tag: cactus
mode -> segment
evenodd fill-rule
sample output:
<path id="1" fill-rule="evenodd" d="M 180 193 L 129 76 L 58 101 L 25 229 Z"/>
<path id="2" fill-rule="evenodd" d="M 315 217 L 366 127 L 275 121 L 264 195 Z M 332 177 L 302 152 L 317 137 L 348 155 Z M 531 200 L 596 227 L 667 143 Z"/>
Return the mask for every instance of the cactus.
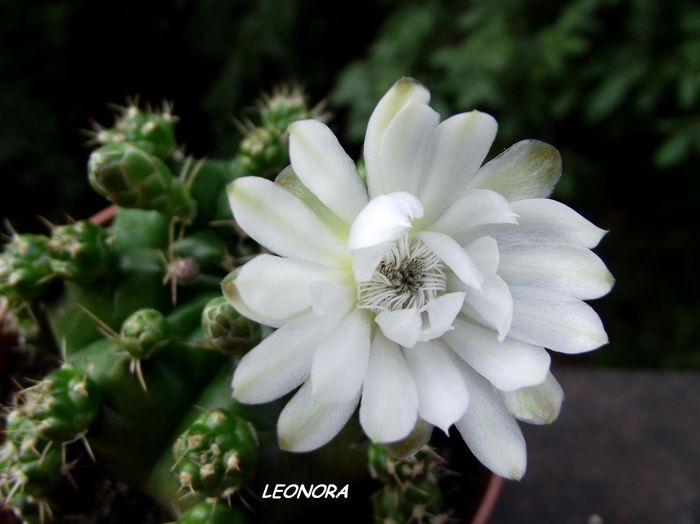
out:
<path id="1" fill-rule="evenodd" d="M 0 448 L 0 496 L 22 521 L 47 523 L 69 509 L 66 500 L 74 496 L 71 469 L 77 461 L 81 471 L 95 469 L 149 495 L 180 524 L 244 524 L 250 522 L 277 522 L 316 510 L 313 499 L 291 510 L 256 500 L 268 479 L 281 482 L 352 482 L 354 486 L 376 487 L 369 472 L 383 485 L 373 499 L 375 517 L 402 522 L 442 513 L 443 507 L 432 455 L 421 452 L 416 462 L 397 461 L 383 448 L 370 446 L 367 469 L 367 442 L 353 423 L 326 449 L 302 456 L 283 452 L 278 447 L 274 427 L 282 405 L 244 406 L 231 399 L 230 379 L 237 360 L 270 331 L 241 315 L 220 295 L 222 277 L 260 251 L 235 225 L 225 198 L 225 186 L 240 175 L 272 176 L 288 165 L 286 127 L 294 120 L 318 115 L 298 89 L 282 89 L 258 103 L 258 125 L 248 122 L 237 154 L 232 160 L 186 159 L 175 141 L 174 118 L 169 109 L 157 113 L 131 105 L 120 112 L 112 128 L 98 128 L 94 136 L 97 145 L 88 162 L 88 181 L 97 192 L 120 207 L 108 228 L 84 220 L 50 228 L 50 235 L 13 234 L 0 257 L 0 291 L 12 309 L 12 324 L 23 333 L 23 343 L 32 342 L 54 352 L 61 365 L 16 394 L 6 417 L 6 440 Z M 304 190 L 292 174 L 284 180 L 294 192 Z M 80 485 L 81 494 L 91 486 Z"/>

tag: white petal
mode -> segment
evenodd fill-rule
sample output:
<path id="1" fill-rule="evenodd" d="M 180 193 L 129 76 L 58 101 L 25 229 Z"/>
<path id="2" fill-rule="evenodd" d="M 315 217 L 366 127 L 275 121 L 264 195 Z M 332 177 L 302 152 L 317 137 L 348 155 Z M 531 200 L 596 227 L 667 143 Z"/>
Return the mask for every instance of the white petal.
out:
<path id="1" fill-rule="evenodd" d="M 423 214 L 422 204 L 411 194 L 404 192 L 397 192 L 375 197 L 369 203 L 360 213 L 351 227 L 348 243 L 348 249 L 353 250 L 362 249 L 397 240 L 411 227 L 411 221 L 415 218 L 420 218 Z"/>
<path id="2" fill-rule="evenodd" d="M 418 397 L 416 387 L 400 348 L 378 332 L 375 337 L 371 346 L 369 364 L 363 386 L 360 410 L 360 422 L 366 434 L 375 442 L 393 442 L 405 437 L 412 431 L 417 419 Z"/>
<path id="3" fill-rule="evenodd" d="M 354 286 L 327 281 L 319 281 L 310 283 L 309 292 L 314 313 L 319 316 L 323 316 L 327 324 L 335 325 L 349 310 L 355 304 L 355 290 Z"/>
<path id="4" fill-rule="evenodd" d="M 419 417 L 410 433 L 407 436 L 396 442 L 383 444 L 394 456 L 401 458 L 408 458 L 412 457 L 428 443 L 432 435 L 434 426 Z"/>
<path id="5" fill-rule="evenodd" d="M 425 308 L 428 315 L 429 325 L 426 329 L 422 330 L 419 340 L 424 341 L 432 340 L 441 336 L 447 331 L 451 329 L 454 320 L 461 309 L 464 301 L 465 292 L 450 292 L 442 295 L 430 301 Z"/>
<path id="6" fill-rule="evenodd" d="M 268 402 L 284 395 L 305 381 L 310 371 L 313 355 L 326 332 L 326 327 L 312 316 L 308 315 L 286 324 L 266 338 L 254 348 L 243 356 L 235 371 L 232 384 L 234 397 L 241 402 L 254 404 Z"/>
<path id="7" fill-rule="evenodd" d="M 359 399 L 359 395 L 347 402 L 341 403 L 329 403 L 312 393 L 311 384 L 307 381 L 287 404 L 281 413 L 278 420 L 277 429 L 280 448 L 287 451 L 298 452 L 312 451 L 326 444 L 338 434 L 353 414 Z"/>
<path id="8" fill-rule="evenodd" d="M 412 348 L 419 339 L 421 333 L 422 321 L 420 312 L 415 308 L 392 311 L 383 311 L 375 317 L 375 321 L 379 326 L 385 337 L 399 344 L 404 347 Z"/>
<path id="9" fill-rule="evenodd" d="M 352 251 L 353 271 L 357 283 L 366 281 L 370 279 L 387 251 L 392 246 L 391 242 L 386 242 L 377 245 Z"/>
<path id="10" fill-rule="evenodd" d="M 469 448 L 479 461 L 496 474 L 508 479 L 521 479 L 525 472 L 527 459 L 525 442 L 520 428 L 492 387 L 482 378 L 465 366 L 460 366 L 470 394 L 470 404 L 464 416 L 455 424 Z"/>
<path id="11" fill-rule="evenodd" d="M 498 268 L 500 257 L 497 243 L 495 239 L 489 236 L 485 236 L 477 239 L 465 246 L 465 250 L 482 274 L 486 275 L 495 274 Z"/>
<path id="12" fill-rule="evenodd" d="M 500 247 L 501 260 L 498 273 L 510 284 L 553 291 L 581 299 L 591 299 L 598 298 L 608 293 L 612 287 L 614 279 L 602 260 L 589 249 L 571 244 L 528 244 L 505 245 Z"/>
<path id="13" fill-rule="evenodd" d="M 454 324 L 454 329 L 443 336 L 443 340 L 467 363 L 496 387 L 501 390 L 508 391 L 538 384 L 544 381 L 549 370 L 550 362 L 550 355 L 542 348 L 508 338 L 501 342 L 497 340 L 496 335 L 492 330 L 477 325 L 459 316 Z"/>
<path id="14" fill-rule="evenodd" d="M 373 196 L 400 191 L 405 191 L 415 195 L 418 189 L 419 178 L 425 167 L 426 149 L 439 121 L 439 114 L 423 103 L 417 102 L 408 102 L 396 116 L 381 136 L 379 155 L 381 170 L 379 176 L 375 178 L 375 182 Z"/>
<path id="15" fill-rule="evenodd" d="M 358 174 L 353 160 L 347 155 L 330 129 L 320 121 L 312 119 L 293 122 L 289 127 L 289 153 L 292 166 L 299 179 L 327 206 L 347 223 L 351 223 L 368 201 L 366 189 Z"/>
<path id="16" fill-rule="evenodd" d="M 475 228 L 488 224 L 518 224 L 517 216 L 506 199 L 498 193 L 489 190 L 479 189 L 468 189 L 452 204 L 446 209 L 428 229 L 446 234 L 454 238 L 461 243 L 470 239 Z"/>
<path id="17" fill-rule="evenodd" d="M 550 372 L 544 382 L 540 385 L 528 387 L 509 392 L 500 392 L 506 407 L 518 420 L 533 424 L 548 424 L 557 419 L 564 396 L 563 390 L 555 378 Z"/>
<path id="18" fill-rule="evenodd" d="M 537 198 L 549 196 L 561 176 L 561 158 L 558 151 L 548 144 L 535 140 L 525 140 L 515 144 L 482 167 L 470 183 L 470 187 L 488 189 L 498 192 L 510 201 L 514 201 L 527 198 Z"/>
<path id="19" fill-rule="evenodd" d="M 277 328 L 290 319 L 311 307 L 310 285 L 315 282 L 324 281 L 330 283 L 336 283 L 341 281 L 343 274 L 337 269 L 322 265 L 304 261 L 264 254 L 256 257 L 232 273 L 222 284 L 223 291 L 230 303 L 243 314 L 252 312 L 252 318 Z"/>
<path id="20" fill-rule="evenodd" d="M 497 132 L 497 121 L 491 116 L 477 110 L 452 116 L 439 124 L 431 149 L 431 165 L 423 178 L 419 196 L 426 209 L 426 214 L 431 218 L 435 218 L 468 183 L 480 167 L 492 144 Z"/>
<path id="21" fill-rule="evenodd" d="M 413 79 L 404 77 L 398 80 L 381 99 L 374 110 L 369 120 L 365 137 L 363 155 L 366 167 L 369 192 L 372 197 L 380 193 L 374 189 L 381 180 L 381 168 L 379 154 L 382 134 L 401 110 L 409 103 L 413 101 L 428 105 L 430 98 L 430 93 L 423 85 Z"/>
<path id="22" fill-rule="evenodd" d="M 468 317 L 480 320 L 497 331 L 499 341 L 503 340 L 509 331 L 513 315 L 513 301 L 508 286 L 498 274 L 488 274 L 485 278 L 480 292 L 466 286 L 453 275 L 448 275 L 448 289 L 460 289 L 466 294 L 462 310 Z"/>
<path id="23" fill-rule="evenodd" d="M 354 310 L 338 323 L 333 330 L 319 346 L 312 363 L 311 372 L 311 380 L 314 394 L 328 402 L 340 403 L 348 401 L 355 397 L 361 386 L 366 373 L 370 344 L 370 323 L 363 311 Z"/>
<path id="24" fill-rule="evenodd" d="M 331 232 L 325 224 L 298 199 L 284 189 L 261 177 L 242 177 L 227 186 L 230 205 L 237 223 L 252 238 L 271 251 L 283 256 L 333 265 L 347 257 L 347 251 L 336 235 Z"/>
<path id="25" fill-rule="evenodd" d="M 582 301 L 552 292 L 538 289 L 515 286 L 509 286 L 514 302 L 514 314 L 509 336 L 535 345 L 540 345 L 552 350 L 567 353 L 580 353 L 595 349 L 607 343 L 608 338 L 600 319 L 593 309 Z"/>
<path id="26" fill-rule="evenodd" d="M 423 242 L 466 284 L 471 287 L 479 289 L 483 280 L 483 276 L 469 256 L 461 246 L 456 241 L 444 234 L 433 232 L 421 232 L 416 236 Z"/>
<path id="27" fill-rule="evenodd" d="M 280 186 L 298 199 L 324 223 L 341 241 L 346 241 L 349 233 L 349 224 L 338 216 L 327 206 L 306 186 L 302 182 L 294 171 L 290 164 L 280 172 L 274 180 L 275 185 Z"/>
<path id="28" fill-rule="evenodd" d="M 589 248 L 595 247 L 606 233 L 606 231 L 596 226 L 568 206 L 554 200 L 542 198 L 520 200 L 511 204 L 512 209 L 519 215 L 518 227 L 498 236 L 510 241 L 511 237 L 535 243 L 552 242 L 572 243 Z"/>
<path id="29" fill-rule="evenodd" d="M 403 351 L 418 390 L 418 414 L 424 419 L 434 425 L 439 427 L 446 433 L 454 422 L 463 416 L 469 403 L 469 394 L 461 374 L 452 360 L 447 350 L 442 343 L 436 341 L 417 344 L 413 349 Z"/>

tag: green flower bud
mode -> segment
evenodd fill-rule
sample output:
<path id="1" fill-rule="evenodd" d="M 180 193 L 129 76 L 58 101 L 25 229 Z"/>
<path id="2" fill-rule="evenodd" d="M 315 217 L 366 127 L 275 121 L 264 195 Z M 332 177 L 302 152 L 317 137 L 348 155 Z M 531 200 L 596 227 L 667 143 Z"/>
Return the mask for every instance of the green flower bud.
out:
<path id="1" fill-rule="evenodd" d="M 169 216 L 174 216 L 187 221 L 194 216 L 195 204 L 186 187 L 179 181 L 175 179 L 170 170 L 160 159 L 134 146 L 123 143 L 110 143 L 99 148 L 91 154 L 88 164 L 89 179 L 93 188 L 99 193 L 121 207 L 155 210 Z"/>
<path id="2" fill-rule="evenodd" d="M 121 344 L 131 357 L 138 359 L 145 359 L 150 357 L 159 349 L 168 343 L 169 339 L 169 333 L 167 322 L 164 316 L 158 310 L 146 308 L 138 310 L 129 316 L 123 323 L 120 332 Z"/>
<path id="3" fill-rule="evenodd" d="M 218 349 L 230 351 L 246 351 L 255 345 L 260 337 L 260 328 L 258 324 L 241 315 L 228 303 L 224 297 L 217 297 L 208 302 L 202 312 L 202 326 L 207 340 Z"/>
<path id="4" fill-rule="evenodd" d="M 194 491 L 208 497 L 228 496 L 244 485 L 252 477 L 257 459 L 258 442 L 255 430 L 251 423 L 226 411 L 217 409 L 200 415 L 177 440 L 174 446 L 175 472 L 182 488 Z"/>
<path id="5" fill-rule="evenodd" d="M 86 377 L 82 377 L 73 367 L 65 365 L 48 373 L 44 379 L 35 385 L 22 391 L 18 398 L 21 402 L 19 409 L 36 427 L 39 434 L 52 441 L 59 442 L 65 442 L 72 441 L 87 430 L 96 417 L 100 403 L 100 396 Z"/>
<path id="6" fill-rule="evenodd" d="M 33 300 L 42 293 L 52 276 L 52 271 L 48 251 L 48 238 L 40 235 L 24 234 L 15 236 L 5 247 L 5 251 L 0 255 L 0 295 L 6 296 L 11 303 L 16 303 Z"/>
<path id="7" fill-rule="evenodd" d="M 204 501 L 197 504 L 181 515 L 176 522 L 176 524 L 248 524 L 250 520 L 247 514 L 239 508 L 232 508 L 219 502 L 208 502 Z"/>
<path id="8" fill-rule="evenodd" d="M 75 223 L 56 227 L 52 230 L 52 236 L 48 243 L 51 258 L 50 263 L 53 271 L 61 277 L 81 283 L 89 283 L 108 271 L 112 261 L 111 240 L 106 230 L 87 220 L 83 220 Z"/>
<path id="9" fill-rule="evenodd" d="M 132 144 L 146 152 L 166 160 L 176 148 L 176 142 L 174 128 L 177 119 L 166 109 L 162 114 L 143 110 L 134 105 L 130 105 L 116 121 L 114 127 L 107 129 L 101 129 L 95 133 L 96 141 L 101 144 L 124 143 Z"/>

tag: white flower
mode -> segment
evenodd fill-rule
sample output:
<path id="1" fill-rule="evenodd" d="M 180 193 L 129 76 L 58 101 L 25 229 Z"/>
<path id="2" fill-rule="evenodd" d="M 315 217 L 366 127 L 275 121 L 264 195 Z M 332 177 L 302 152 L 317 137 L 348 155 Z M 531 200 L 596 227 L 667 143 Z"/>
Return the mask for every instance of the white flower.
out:
<path id="1" fill-rule="evenodd" d="M 614 280 L 601 260 L 590 251 L 606 233 L 563 204 L 547 199 L 560 176 L 560 156 L 552 146 L 533 140 L 520 142 L 481 167 L 496 134 L 497 124 L 492 116 L 476 111 L 455 115 L 442 122 L 430 106 L 428 89 L 410 79 L 400 79 L 381 100 L 369 120 L 364 147 L 366 184 L 328 127 L 311 119 L 290 125 L 290 165 L 274 183 L 258 177 L 239 178 L 228 189 L 235 221 L 255 240 L 276 255 L 261 254 L 226 278 L 222 286 L 229 302 L 245 316 L 279 329 L 242 358 L 233 377 L 233 396 L 245 403 L 266 403 L 300 387 L 279 416 L 278 433 L 281 448 L 304 452 L 324 445 L 340 431 L 360 403 L 359 418 L 365 433 L 375 442 L 396 442 L 409 436 L 423 444 L 435 425 L 446 431 L 454 424 L 478 460 L 503 477 L 521 478 L 526 466 L 525 444 L 516 419 L 538 424 L 554 421 L 564 395 L 549 370 L 550 356 L 544 348 L 565 353 L 590 351 L 608 342 L 599 317 L 584 301 L 608 293 Z"/>

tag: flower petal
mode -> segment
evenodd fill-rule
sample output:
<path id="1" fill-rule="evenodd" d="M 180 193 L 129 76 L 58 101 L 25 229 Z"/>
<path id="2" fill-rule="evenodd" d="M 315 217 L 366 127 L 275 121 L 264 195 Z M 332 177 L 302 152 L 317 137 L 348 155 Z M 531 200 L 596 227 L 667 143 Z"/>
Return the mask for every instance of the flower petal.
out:
<path id="1" fill-rule="evenodd" d="M 499 236 L 499 241 L 502 237 L 509 240 L 511 236 L 521 240 L 535 243 L 552 242 L 572 243 L 589 248 L 595 247 L 606 233 L 606 231 L 596 226 L 569 207 L 559 202 L 550 199 L 540 198 L 519 200 L 511 204 L 512 209 L 520 216 L 518 227 Z"/>
<path id="2" fill-rule="evenodd" d="M 277 327 L 311 307 L 310 284 L 320 281 L 332 283 L 342 282 L 343 274 L 337 269 L 322 265 L 304 261 L 263 254 L 256 257 L 235 271 L 223 281 L 222 288 L 225 295 L 234 308 L 243 314 L 267 325 Z"/>
<path id="3" fill-rule="evenodd" d="M 354 286 L 330 281 L 317 281 L 311 283 L 309 287 L 309 294 L 313 310 L 316 315 L 325 317 L 326 323 L 335 325 L 349 310 L 355 304 L 355 291 Z"/>
<path id="4" fill-rule="evenodd" d="M 425 167 L 426 150 L 439 121 L 439 114 L 426 104 L 412 101 L 404 106 L 381 135 L 379 158 L 381 170 L 379 176 L 375 176 L 375 183 L 373 189 L 373 196 L 400 191 L 405 191 L 415 195 L 418 189 L 419 178 Z"/>
<path id="5" fill-rule="evenodd" d="M 465 294 L 465 299 L 461 309 L 468 317 L 480 320 L 497 331 L 499 341 L 503 341 L 509 330 L 512 322 L 513 312 L 513 301 L 508 286 L 498 274 L 487 274 L 482 285 L 482 291 L 477 291 L 466 286 L 453 275 L 448 275 L 448 289 L 461 289 Z"/>
<path id="6" fill-rule="evenodd" d="M 426 309 L 428 316 L 429 326 L 420 333 L 419 341 L 428 341 L 439 337 L 452 328 L 453 322 L 463 305 L 465 294 L 464 292 L 450 292 L 442 295 L 432 300 L 427 304 Z"/>
<path id="7" fill-rule="evenodd" d="M 461 243 L 471 239 L 475 228 L 488 224 L 518 224 L 517 216 L 506 199 L 498 193 L 488 190 L 471 188 L 462 193 L 437 219 L 428 229 L 446 234 Z"/>
<path id="8" fill-rule="evenodd" d="M 480 289 L 484 277 L 464 249 L 454 240 L 448 236 L 441 233 L 431 232 L 422 232 L 415 235 L 428 246 L 465 284 L 476 289 Z"/>
<path id="9" fill-rule="evenodd" d="M 370 323 L 364 312 L 360 310 L 353 310 L 342 320 L 335 327 L 318 348 L 311 367 L 311 381 L 313 388 L 313 392 L 326 402 L 341 403 L 352 400 L 360 389 L 367 370 L 368 359 L 370 344 Z"/>
<path id="10" fill-rule="evenodd" d="M 492 330 L 480 326 L 467 320 L 463 317 L 458 317 L 454 324 L 454 329 L 443 336 L 443 340 L 468 364 L 476 371 L 500 390 L 509 391 L 541 383 L 545 380 L 550 367 L 550 355 L 542 348 L 508 338 L 501 342 L 497 340 L 496 335 Z"/>
<path id="11" fill-rule="evenodd" d="M 490 115 L 477 111 L 472 111 L 455 115 L 442 122 L 437 128 L 431 150 L 431 164 L 422 180 L 419 196 L 425 207 L 427 217 L 434 218 L 454 199 L 455 193 L 465 188 L 484 160 L 492 144 L 497 132 L 497 121 Z"/>
<path id="12" fill-rule="evenodd" d="M 355 279 L 357 283 L 366 281 L 370 279 L 387 251 L 392 246 L 391 242 L 386 242 L 365 248 L 352 250 L 353 271 Z"/>
<path id="13" fill-rule="evenodd" d="M 366 434 L 375 442 L 392 442 L 406 437 L 414 427 L 417 417 L 418 396 L 415 384 L 400 348 L 386 338 L 378 331 L 371 346 L 369 364 L 363 387 L 360 411 L 360 422 Z"/>
<path id="14" fill-rule="evenodd" d="M 488 382 L 464 365 L 460 368 L 470 393 L 470 404 L 464 416 L 455 424 L 469 448 L 479 461 L 496 474 L 508 479 L 521 479 L 525 472 L 527 459 L 525 441 L 517 423 L 507 410 L 501 400 Z"/>
<path id="15" fill-rule="evenodd" d="M 598 298 L 608 293 L 613 285 L 614 279 L 602 260 L 589 249 L 571 244 L 548 243 L 542 244 L 523 244 L 501 245 L 500 250 L 501 258 L 498 272 L 509 284 L 552 291 L 582 299 L 591 299 Z"/>
<path id="16" fill-rule="evenodd" d="M 532 424 L 548 424 L 554 422 L 558 417 L 564 396 L 563 389 L 550 371 L 545 381 L 541 384 L 508 392 L 502 392 L 501 396 L 507 409 L 519 420 Z"/>
<path id="17" fill-rule="evenodd" d="M 411 227 L 411 221 L 415 218 L 420 218 L 423 214 L 422 204 L 411 194 L 404 192 L 397 192 L 378 196 L 372 199 L 359 214 L 351 227 L 348 243 L 348 249 L 355 250 L 376 246 L 380 244 L 397 240 Z"/>
<path id="18" fill-rule="evenodd" d="M 375 321 L 379 326 L 385 337 L 399 344 L 404 347 L 412 348 L 420 338 L 422 324 L 421 313 L 415 308 L 392 311 L 382 311 L 375 317 Z"/>
<path id="19" fill-rule="evenodd" d="M 292 166 L 299 179 L 329 208 L 347 223 L 351 223 L 368 201 L 366 189 L 357 172 L 354 162 L 346 153 L 331 130 L 319 120 L 309 119 L 294 122 L 289 125 L 289 153 Z"/>
<path id="20" fill-rule="evenodd" d="M 484 236 L 473 241 L 464 247 L 465 250 L 469 256 L 483 275 L 495 274 L 497 272 L 500 260 L 498 245 L 495 239 L 488 236 Z"/>
<path id="21" fill-rule="evenodd" d="M 385 443 L 384 447 L 388 449 L 394 456 L 401 458 L 408 458 L 412 457 L 428 443 L 432 435 L 434 426 L 419 417 L 410 433 L 404 438 L 398 441 L 390 443 Z"/>
<path id="22" fill-rule="evenodd" d="M 307 381 L 287 404 L 279 416 L 277 430 L 280 448 L 287 451 L 298 452 L 305 452 L 314 450 L 326 444 L 340 432 L 355 411 L 359 399 L 359 395 L 344 403 L 329 403 L 313 393 L 311 384 Z"/>
<path id="23" fill-rule="evenodd" d="M 268 402 L 284 395 L 300 385 L 308 377 L 314 352 L 326 332 L 326 327 L 310 314 L 289 322 L 267 337 L 254 348 L 243 356 L 234 373 L 232 384 L 234 397 L 241 402 L 255 404 Z"/>
<path id="24" fill-rule="evenodd" d="M 470 187 L 488 189 L 498 192 L 510 201 L 514 201 L 527 198 L 548 197 L 561 176 L 561 158 L 558 151 L 551 145 L 535 140 L 525 140 L 517 143 L 483 166 L 478 172 L 470 183 Z"/>
<path id="25" fill-rule="evenodd" d="M 418 343 L 412 350 L 405 350 L 404 354 L 418 391 L 418 414 L 429 423 L 439 427 L 446 433 L 454 422 L 463 416 L 469 404 L 469 394 L 461 374 L 454 364 L 447 349 L 438 341 Z"/>
<path id="26" fill-rule="evenodd" d="M 377 185 L 381 183 L 381 164 L 379 154 L 382 134 L 401 110 L 409 103 L 413 101 L 427 105 L 430 99 L 430 93 L 425 87 L 414 79 L 403 77 L 394 84 L 378 103 L 369 120 L 365 137 L 363 155 L 366 168 L 369 193 L 372 197 L 380 193 L 376 189 Z"/>
<path id="27" fill-rule="evenodd" d="M 333 265 L 347 257 L 346 249 L 339 240 L 324 223 L 299 200 L 284 189 L 261 177 L 243 177 L 236 180 L 227 187 L 229 201 L 236 221 L 249 236 L 271 251 L 283 256 Z"/>
<path id="28" fill-rule="evenodd" d="M 566 353 L 579 353 L 593 350 L 608 343 L 608 338 L 600 319 L 593 309 L 582 301 L 554 292 L 519 286 L 509 286 L 514 302 L 514 314 L 509 336 L 528 343 L 542 346 L 555 351 Z"/>

